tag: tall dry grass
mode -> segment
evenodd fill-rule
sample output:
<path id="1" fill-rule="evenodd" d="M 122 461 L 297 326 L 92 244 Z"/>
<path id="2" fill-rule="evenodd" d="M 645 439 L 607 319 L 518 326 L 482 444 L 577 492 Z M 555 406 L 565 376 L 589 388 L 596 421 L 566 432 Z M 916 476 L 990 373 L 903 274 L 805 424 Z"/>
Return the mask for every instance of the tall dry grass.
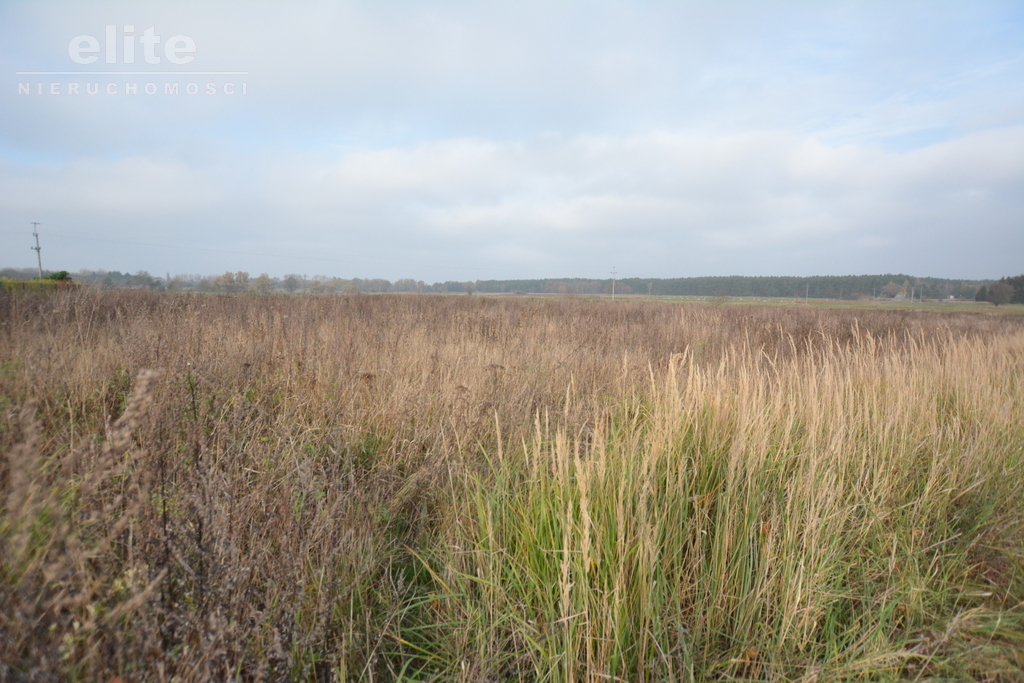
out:
<path id="1" fill-rule="evenodd" d="M 417 679 L 505 680 L 828 679 L 952 676 L 1009 681 L 1022 670 L 1022 417 L 1020 400 L 1024 341 L 1020 321 L 1000 317 L 687 306 L 648 303 L 401 296 L 254 298 L 78 291 L 50 297 L 0 297 L 0 442 L 7 457 L 0 470 L 0 677 L 146 680 Z"/>
<path id="2" fill-rule="evenodd" d="M 740 342 L 715 365 L 701 365 L 683 352 L 650 392 L 606 413 L 594 434 L 583 438 L 540 424 L 527 447 L 496 456 L 486 477 L 474 477 L 475 495 L 447 529 L 445 550 L 432 557 L 442 621 L 473 625 L 434 639 L 421 652 L 444 645 L 448 673 L 456 658 L 486 680 L 832 680 L 873 679 L 1020 680 L 1024 667 L 1024 409 L 1017 394 L 1024 371 L 1024 338 L 913 340 L 889 349 L 865 332 L 845 348 L 827 341 L 809 353 L 765 365 L 763 351 Z M 438 665 L 410 648 L 406 655 L 428 672 Z"/>

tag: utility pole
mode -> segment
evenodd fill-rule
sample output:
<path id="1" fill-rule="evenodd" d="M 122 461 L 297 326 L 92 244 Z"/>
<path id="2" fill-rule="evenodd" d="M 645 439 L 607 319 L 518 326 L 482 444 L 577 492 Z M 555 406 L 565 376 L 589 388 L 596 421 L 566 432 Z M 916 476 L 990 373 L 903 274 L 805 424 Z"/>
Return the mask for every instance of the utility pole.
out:
<path id="1" fill-rule="evenodd" d="M 805 303 L 807 303 L 809 298 L 809 282 L 807 282 L 805 288 Z"/>
<path id="2" fill-rule="evenodd" d="M 41 223 L 37 222 L 32 222 L 33 228 L 33 233 L 36 243 L 35 247 L 29 247 L 37 252 L 38 268 L 38 273 L 39 279 L 43 279 L 43 273 L 41 263 L 41 247 L 39 241 L 39 236 L 37 230 L 37 226 Z"/>
<path id="3" fill-rule="evenodd" d="M 615 279 L 617 272 L 614 266 L 611 272 L 612 278 L 612 284 L 611 297 L 614 302 L 615 295 Z"/>

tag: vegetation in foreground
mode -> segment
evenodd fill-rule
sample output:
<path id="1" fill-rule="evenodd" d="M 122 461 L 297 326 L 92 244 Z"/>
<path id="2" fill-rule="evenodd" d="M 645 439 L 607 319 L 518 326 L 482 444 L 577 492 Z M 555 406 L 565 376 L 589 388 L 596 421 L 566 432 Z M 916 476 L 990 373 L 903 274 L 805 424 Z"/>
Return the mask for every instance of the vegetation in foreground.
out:
<path id="1" fill-rule="evenodd" d="M 0 296 L 0 445 L 0 678 L 12 680 L 520 680 L 524 681 L 785 680 L 1022 680 L 1024 668 L 1024 327 L 1019 317 L 594 301 L 380 296 L 197 297 L 79 289 L 44 296 L 28 292 Z"/>

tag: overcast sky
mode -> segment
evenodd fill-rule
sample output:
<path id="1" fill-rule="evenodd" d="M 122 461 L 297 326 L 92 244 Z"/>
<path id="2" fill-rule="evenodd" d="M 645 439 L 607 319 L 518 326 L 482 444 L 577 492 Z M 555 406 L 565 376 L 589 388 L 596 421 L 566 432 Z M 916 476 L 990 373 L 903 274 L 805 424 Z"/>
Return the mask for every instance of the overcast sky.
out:
<path id="1" fill-rule="evenodd" d="M 1014 2 L 484 2 L 0 2 L 0 266 L 35 266 L 30 221 L 39 221 L 44 268 L 218 274 L 225 270 L 433 281 L 557 277 L 652 277 L 903 273 L 952 278 L 995 278 L 1024 271 L 1024 3 Z M 126 64 L 125 27 L 136 58 Z M 107 25 L 116 27 L 115 44 L 106 46 Z M 23 71 L 69 71 L 73 74 L 17 74 Z"/>

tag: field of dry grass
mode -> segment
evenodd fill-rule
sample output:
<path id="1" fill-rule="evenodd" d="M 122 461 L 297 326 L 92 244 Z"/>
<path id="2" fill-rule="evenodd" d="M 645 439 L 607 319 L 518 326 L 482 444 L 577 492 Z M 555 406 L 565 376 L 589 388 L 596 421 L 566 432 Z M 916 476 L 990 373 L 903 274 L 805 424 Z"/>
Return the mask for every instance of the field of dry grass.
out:
<path id="1" fill-rule="evenodd" d="M 185 296 L 85 289 L 53 295 L 0 293 L 0 680 L 461 680 L 465 681 L 848 680 L 1023 680 L 1024 653 L 1024 319 L 1018 316 L 461 296 Z"/>

